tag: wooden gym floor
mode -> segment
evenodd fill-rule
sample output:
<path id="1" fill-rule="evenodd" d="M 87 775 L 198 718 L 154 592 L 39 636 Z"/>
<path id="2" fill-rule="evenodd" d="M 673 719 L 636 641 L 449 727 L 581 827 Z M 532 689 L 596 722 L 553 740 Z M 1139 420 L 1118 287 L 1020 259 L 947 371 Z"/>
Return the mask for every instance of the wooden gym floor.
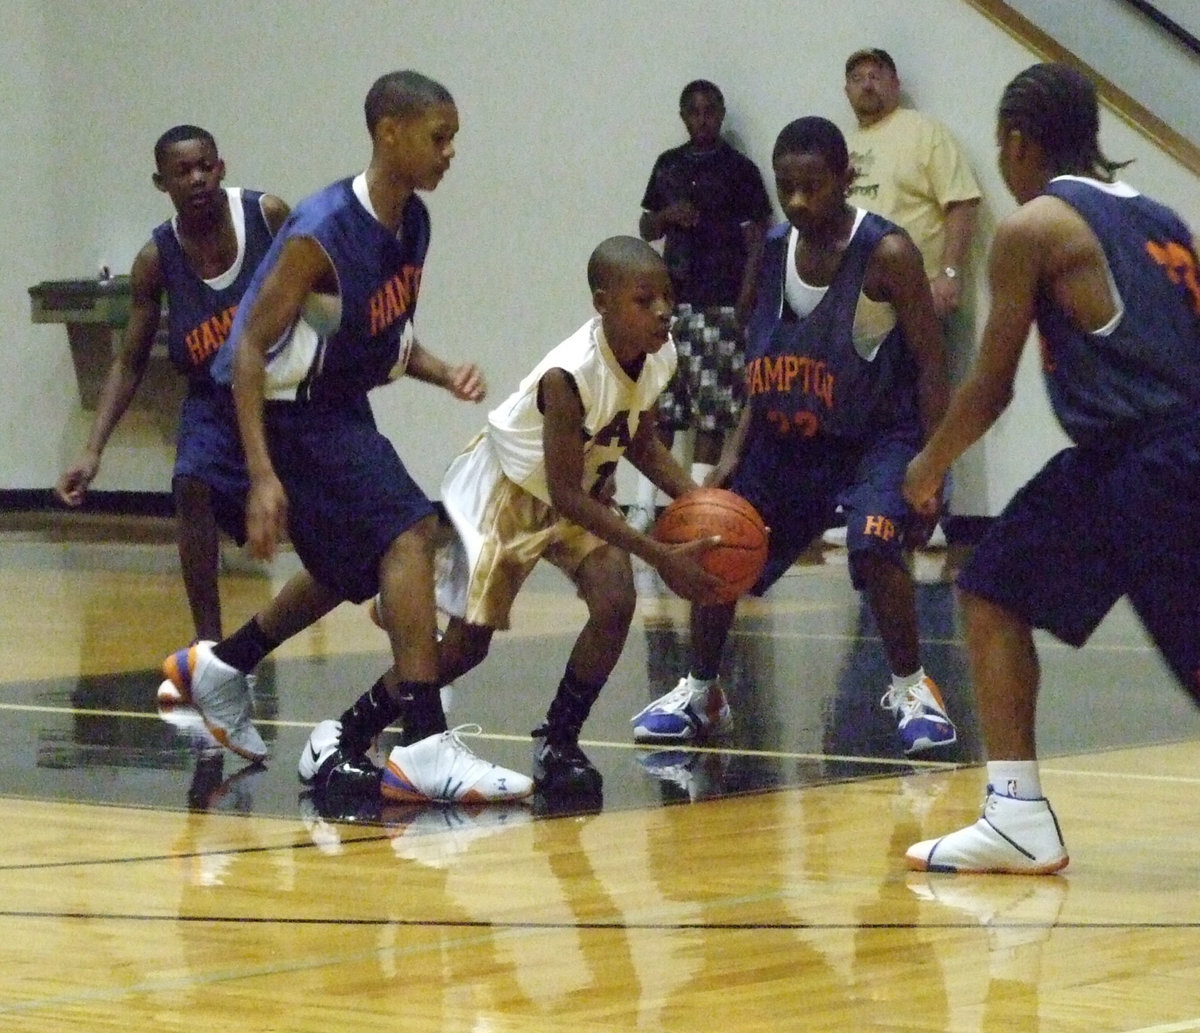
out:
<path id="1" fill-rule="evenodd" d="M 925 665 L 941 684 L 961 735 L 956 747 L 918 763 L 904 760 L 878 701 L 887 679 L 879 648 L 837 551 L 815 551 L 763 601 L 743 604 L 725 673 L 738 724 L 726 749 L 701 751 L 634 749 L 628 717 L 673 684 L 686 665 L 686 608 L 647 590 L 626 650 L 585 731 L 586 747 L 606 779 L 600 811 L 548 816 L 526 806 L 469 810 L 394 808 L 341 820 L 317 813 L 301 792 L 294 764 L 312 723 L 339 713 L 387 664 L 383 638 L 358 608 L 342 607 L 264 664 L 257 688 L 259 724 L 274 753 L 267 767 L 247 767 L 158 716 L 152 699 L 162 655 L 191 637 L 168 528 L 156 522 L 41 517 L 0 524 L 0 1028 L 8 1033 L 143 1029 L 514 1033 L 518 1031 L 950 1031 L 954 1033 L 1178 1033 L 1200 1029 L 1199 714 L 1174 686 L 1127 610 L 1117 609 L 1080 653 L 1043 641 L 1042 776 L 1063 825 L 1073 862 L 1061 877 L 918 876 L 903 869 L 905 846 L 975 819 L 982 796 L 981 756 L 950 581 L 958 553 L 918 556 Z M 482 725 L 472 744 L 485 757 L 528 771 L 528 735 L 543 713 L 581 619 L 579 603 L 553 571 L 536 574 L 487 663 L 452 689 L 450 721 Z M 232 563 L 223 583 L 227 630 L 251 616 L 291 569 L 288 556 L 267 572 Z"/>

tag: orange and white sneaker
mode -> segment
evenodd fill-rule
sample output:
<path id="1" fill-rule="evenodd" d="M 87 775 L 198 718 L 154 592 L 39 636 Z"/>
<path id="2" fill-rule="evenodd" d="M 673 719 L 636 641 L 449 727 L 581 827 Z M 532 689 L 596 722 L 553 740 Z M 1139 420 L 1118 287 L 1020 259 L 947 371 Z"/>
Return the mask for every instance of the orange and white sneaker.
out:
<path id="1" fill-rule="evenodd" d="M 407 746 L 392 748 L 383 772 L 380 793 L 387 800 L 402 802 L 425 802 L 476 804 L 515 801 L 527 798 L 533 793 L 533 782 L 529 777 L 479 758 L 461 739 L 461 734 L 476 734 L 482 730 L 479 725 L 464 725 L 443 733 L 433 735 Z"/>
<path id="2" fill-rule="evenodd" d="M 269 755 L 266 745 L 252 721 L 252 691 L 247 676 L 214 656 L 212 642 L 200 641 L 167 657 L 163 664 L 163 673 L 179 695 L 181 703 L 190 703 L 200 715 L 208 729 L 222 745 L 250 761 L 261 762 Z M 161 700 L 163 691 L 160 685 L 159 694 Z"/>
<path id="3" fill-rule="evenodd" d="M 918 871 L 1050 875 L 1066 867 L 1069 859 L 1057 820 L 1046 798 L 1027 800 L 1000 795 L 989 786 L 983 814 L 977 822 L 941 838 L 917 842 L 905 852 L 908 868 Z"/>

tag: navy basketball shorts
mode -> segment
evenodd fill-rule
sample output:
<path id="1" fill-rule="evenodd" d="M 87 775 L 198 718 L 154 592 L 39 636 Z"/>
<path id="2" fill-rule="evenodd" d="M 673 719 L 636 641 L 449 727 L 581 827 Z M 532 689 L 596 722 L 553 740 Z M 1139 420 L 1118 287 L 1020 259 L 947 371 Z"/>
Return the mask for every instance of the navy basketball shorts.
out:
<path id="1" fill-rule="evenodd" d="M 678 367 L 658 399 L 658 427 L 672 431 L 694 429 L 705 431 L 728 431 L 738 424 L 744 393 L 744 353 L 743 336 L 732 305 L 697 309 L 687 303 L 676 306 L 672 335 L 678 358 Z"/>
<path id="2" fill-rule="evenodd" d="M 1180 683 L 1200 700 L 1200 610 L 1195 597 L 1200 570 L 1200 419 L 1191 426 L 1171 428 L 1120 449 L 1105 451 L 1072 447 L 1059 453 L 1015 495 L 976 548 L 956 580 L 960 589 L 996 604 L 1075 647 L 1082 646 L 1116 601 L 1126 594 L 1147 631 Z"/>
<path id="3" fill-rule="evenodd" d="M 209 487 L 211 507 L 218 527 L 240 545 L 245 543 L 245 506 L 249 484 L 232 395 L 228 388 L 196 385 L 190 389 L 182 404 L 177 439 L 177 447 L 172 481 L 173 489 L 182 477 L 201 481 Z"/>
<path id="4" fill-rule="evenodd" d="M 295 552 L 315 579 L 351 602 L 363 602 L 379 591 L 379 564 L 385 552 L 400 535 L 436 509 L 409 474 L 389 440 L 377 430 L 366 396 L 349 404 L 269 402 L 265 410 L 268 444 L 273 464 L 288 497 L 288 529 Z"/>
<path id="5" fill-rule="evenodd" d="M 903 531 L 911 512 L 901 492 L 905 468 L 918 449 L 918 436 L 912 427 L 885 433 L 870 442 L 856 442 L 820 437 L 784 448 L 768 430 L 753 435 L 728 487 L 755 505 L 770 529 L 768 557 L 764 571 L 751 593 L 761 595 L 793 565 L 804 550 L 828 527 L 836 505 L 842 505 L 846 512 L 851 581 L 857 591 L 864 588 L 855 558 L 869 552 L 902 567 L 906 562 Z"/>

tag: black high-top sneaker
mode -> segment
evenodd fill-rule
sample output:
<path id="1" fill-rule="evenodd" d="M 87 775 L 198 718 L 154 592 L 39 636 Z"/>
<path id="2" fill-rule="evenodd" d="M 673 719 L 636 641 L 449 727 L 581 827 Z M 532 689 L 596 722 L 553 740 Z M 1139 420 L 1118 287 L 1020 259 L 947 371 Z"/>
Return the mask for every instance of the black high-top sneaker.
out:
<path id="1" fill-rule="evenodd" d="M 535 790 L 547 796 L 561 797 L 598 798 L 602 796 L 602 776 L 576 742 L 568 744 L 551 743 L 547 737 L 547 728 L 542 726 L 532 732 L 533 742 L 533 758 L 532 767 Z"/>

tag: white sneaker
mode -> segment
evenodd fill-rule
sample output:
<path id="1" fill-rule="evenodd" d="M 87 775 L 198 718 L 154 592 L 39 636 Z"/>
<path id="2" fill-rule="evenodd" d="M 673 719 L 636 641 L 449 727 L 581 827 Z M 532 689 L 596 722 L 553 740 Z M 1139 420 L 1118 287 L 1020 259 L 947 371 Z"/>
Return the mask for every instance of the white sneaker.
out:
<path id="1" fill-rule="evenodd" d="M 827 529 L 822 535 L 822 543 L 827 546 L 838 548 L 845 548 L 847 544 L 847 528 L 843 525 Z"/>
<path id="2" fill-rule="evenodd" d="M 1051 874 L 1065 868 L 1069 860 L 1056 818 L 1047 799 L 1025 800 L 999 795 L 989 786 L 983 815 L 976 823 L 941 838 L 919 842 L 908 849 L 906 859 L 909 868 L 920 871 L 1027 874 Z"/>
<path id="3" fill-rule="evenodd" d="M 315 726 L 300 756 L 298 764 L 298 777 L 306 784 L 312 784 L 319 772 L 329 759 L 339 751 L 341 729 L 340 722 L 333 720 L 323 720 Z"/>
<path id="4" fill-rule="evenodd" d="M 718 682 L 714 681 L 705 686 L 697 688 L 689 676 L 684 676 L 674 689 L 655 700 L 632 718 L 635 742 L 686 741 L 725 734 L 732 726 L 732 714 L 723 690 Z"/>
<path id="5" fill-rule="evenodd" d="M 898 730 L 906 756 L 929 749 L 952 745 L 956 740 L 956 729 L 949 717 L 936 682 L 926 675 L 913 687 L 906 689 L 891 687 L 884 694 L 880 702 L 881 706 L 891 711 L 898 721 Z"/>
<path id="6" fill-rule="evenodd" d="M 311 795 L 306 794 L 300 797 L 299 806 L 301 819 L 314 845 L 324 856 L 335 856 L 342 853 L 344 849 L 338 827 L 326 820 L 317 807 Z"/>
<path id="7" fill-rule="evenodd" d="M 202 754 L 221 753 L 222 745 L 210 732 L 196 709 L 188 704 L 164 704 L 160 702 L 158 712 L 160 719 L 174 727 L 180 736 L 187 740 L 192 747 Z M 162 699 L 163 694 L 160 687 L 159 698 Z M 168 685 L 173 685 L 168 681 L 163 684 Z"/>
<path id="8" fill-rule="evenodd" d="M 380 790 L 384 798 L 400 802 L 481 803 L 504 802 L 528 798 L 533 792 L 533 782 L 529 777 L 479 758 L 462 742 L 461 734 L 478 734 L 482 729 L 477 725 L 463 725 L 446 732 L 430 736 L 411 745 L 393 747 L 384 770 Z"/>
<path id="9" fill-rule="evenodd" d="M 179 694 L 181 701 L 194 706 L 215 738 L 230 750 L 251 761 L 262 762 L 268 755 L 268 750 L 252 721 L 252 695 L 247 676 L 219 659 L 213 653 L 213 642 L 200 641 L 167 657 L 163 664 L 163 672 Z"/>

